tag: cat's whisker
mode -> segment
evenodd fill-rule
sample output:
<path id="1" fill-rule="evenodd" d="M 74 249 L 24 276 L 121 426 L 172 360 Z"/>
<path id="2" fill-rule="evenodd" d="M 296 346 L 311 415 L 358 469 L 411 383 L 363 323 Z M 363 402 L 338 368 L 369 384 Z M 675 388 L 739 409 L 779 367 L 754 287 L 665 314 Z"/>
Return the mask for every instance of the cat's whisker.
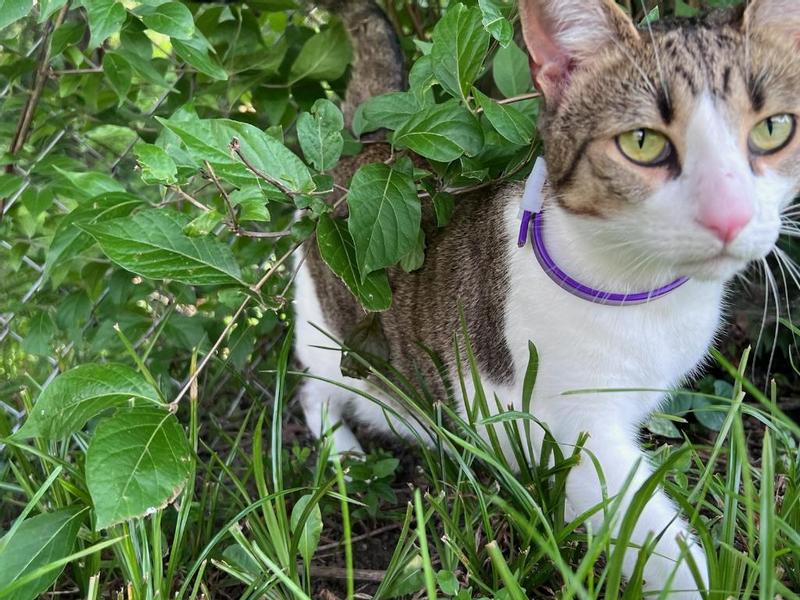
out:
<path id="1" fill-rule="evenodd" d="M 797 290 L 800 290 L 800 268 L 789 256 L 786 252 L 781 249 L 776 247 L 775 251 L 775 255 L 777 259 L 783 275 L 784 281 L 787 304 L 787 318 L 790 323 L 794 322 L 791 310 L 792 308 L 788 290 L 789 286 L 786 280 L 786 275 L 784 271 L 784 266 Z M 793 344 L 797 348 L 797 337 L 794 330 L 791 329 Z"/>
<path id="2" fill-rule="evenodd" d="M 777 348 L 778 335 L 780 330 L 780 322 L 781 304 L 777 281 L 766 259 L 762 259 L 764 263 L 767 284 L 766 293 L 771 295 L 775 305 L 775 324 L 773 334 L 773 343 L 770 352 L 766 372 L 767 382 L 771 374 Z M 766 319 L 768 304 L 765 307 L 764 320 L 761 325 L 766 327 Z M 760 342 L 761 334 L 758 338 Z"/>
<path id="3" fill-rule="evenodd" d="M 665 75 L 658 46 L 653 33 L 652 24 L 649 18 L 646 18 L 647 29 L 652 43 L 657 67 L 661 81 L 661 85 L 662 91 L 667 101 L 668 106 L 672 104 L 669 89 L 667 85 L 667 79 Z M 639 0 L 645 15 L 647 16 L 648 12 L 644 0 Z"/>
<path id="4" fill-rule="evenodd" d="M 769 286 L 767 281 L 769 268 L 766 257 L 757 262 L 760 271 L 763 276 L 764 286 L 764 292 L 762 316 L 758 335 L 754 347 L 756 349 L 760 348 L 766 329 L 769 311 L 770 300 L 769 293 Z M 754 359 L 751 368 L 751 379 L 755 373 L 756 365 L 756 359 Z"/>

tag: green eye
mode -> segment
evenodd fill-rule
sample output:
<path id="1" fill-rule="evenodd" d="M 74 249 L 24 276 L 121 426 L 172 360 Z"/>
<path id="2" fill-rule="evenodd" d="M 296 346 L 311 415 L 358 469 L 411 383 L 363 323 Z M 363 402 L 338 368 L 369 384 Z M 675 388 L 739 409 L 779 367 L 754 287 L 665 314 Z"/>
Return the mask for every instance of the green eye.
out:
<path id="1" fill-rule="evenodd" d="M 672 154 L 672 145 L 666 136 L 651 129 L 641 128 L 619 135 L 616 139 L 618 148 L 625 157 L 637 164 L 643 166 L 657 166 L 663 163 Z"/>
<path id="2" fill-rule="evenodd" d="M 765 155 L 772 154 L 786 147 L 793 137 L 796 129 L 796 121 L 794 115 L 784 114 L 780 114 L 765 119 L 756 125 L 750 133 L 749 142 L 750 149 L 754 154 Z"/>

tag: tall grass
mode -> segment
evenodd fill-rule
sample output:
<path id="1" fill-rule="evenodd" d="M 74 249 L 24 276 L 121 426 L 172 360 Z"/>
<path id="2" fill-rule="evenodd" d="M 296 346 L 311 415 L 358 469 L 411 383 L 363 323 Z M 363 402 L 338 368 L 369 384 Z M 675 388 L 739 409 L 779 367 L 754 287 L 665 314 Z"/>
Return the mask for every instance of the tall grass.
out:
<path id="1" fill-rule="evenodd" d="M 709 557 L 710 600 L 733 598 L 797 598 L 800 587 L 800 463 L 797 446 L 799 427 L 778 408 L 776 385 L 767 397 L 744 377 L 748 352 L 736 367 L 716 356 L 734 383 L 731 396 L 711 398 L 726 411 L 722 428 L 711 444 L 650 445 L 655 471 L 624 515 L 614 495 L 573 521 L 565 521 L 565 487 L 570 469 L 580 460 L 593 460 L 580 436 L 565 455 L 545 426 L 529 413 L 491 410 L 469 344 L 465 345 L 459 380 L 453 387 L 463 389 L 467 373 L 477 382 L 465 416 L 418 393 L 360 359 L 394 402 L 390 405 L 367 393 L 350 390 L 375 403 L 434 443 L 417 446 L 425 484 L 413 490 L 405 509 L 383 516 L 398 525 L 393 551 L 378 582 L 366 597 L 357 593 L 359 555 L 354 543 L 357 510 L 365 506 L 353 490 L 357 463 L 331 455 L 330 439 L 322 439 L 311 459 L 284 445 L 283 427 L 294 382 L 307 375 L 289 371 L 291 331 L 275 358 L 273 405 L 251 408 L 233 435 L 217 430 L 214 448 L 207 440 L 210 424 L 199 414 L 201 391 L 192 389 L 187 414 L 190 441 L 198 456 L 193 474 L 196 484 L 185 489 L 173 507 L 115 527 L 102 536 L 82 528 L 75 553 L 65 561 L 71 565 L 53 589 L 78 591 L 67 597 L 147 599 L 176 598 L 312 599 L 321 531 L 333 530 L 338 541 L 333 550 L 341 554 L 342 597 L 385 599 L 396 597 L 513 599 L 558 597 L 566 599 L 641 598 L 641 581 L 625 582 L 621 576 L 623 549 L 650 491 L 662 485 L 689 519 Z M 16 524 L 34 510 L 44 512 L 66 505 L 68 496 L 83 493 L 80 472 L 70 464 L 70 446 L 9 443 L 3 476 L 11 503 L 22 502 Z M 582 524 L 590 514 L 602 511 L 622 525 L 617 539 L 606 526 L 594 530 Z M 536 380 L 538 357 L 532 345 L 522 406 L 529 407 Z M 519 470 L 499 450 L 497 431 L 508 434 Z M 765 432 L 755 450 L 744 422 L 757 422 Z M 653 550 L 653 542 L 639 548 L 639 570 Z M 541 446 L 533 449 L 533 429 L 545 431 Z M 0 598 L 12 598 L 23 581 L 0 592 Z M 54 562 L 41 567 L 31 577 L 62 567 Z M 82 445 L 82 437 L 77 434 L 69 444 Z"/>

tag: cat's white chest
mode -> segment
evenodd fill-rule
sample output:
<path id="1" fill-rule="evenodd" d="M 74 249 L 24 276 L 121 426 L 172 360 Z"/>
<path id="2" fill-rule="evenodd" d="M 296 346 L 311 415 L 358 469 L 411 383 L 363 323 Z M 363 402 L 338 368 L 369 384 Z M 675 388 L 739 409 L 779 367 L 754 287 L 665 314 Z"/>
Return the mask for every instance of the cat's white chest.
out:
<path id="1" fill-rule="evenodd" d="M 605 306 L 592 303 L 562 290 L 542 270 L 529 247 L 511 250 L 509 270 L 510 289 L 505 308 L 505 336 L 514 361 L 516 375 L 514 385 L 504 391 L 517 403 L 529 357 L 529 340 L 536 346 L 540 361 L 534 400 L 534 414 L 537 405 L 547 412 L 593 408 L 601 410 L 610 403 L 623 410 L 632 427 L 658 406 L 665 394 L 646 390 L 665 390 L 678 384 L 704 360 L 719 324 L 723 289 L 721 285 L 691 281 L 664 297 L 643 305 Z M 571 394 L 578 390 L 621 390 L 617 392 Z M 517 221 L 510 221 L 508 231 L 512 231 Z"/>

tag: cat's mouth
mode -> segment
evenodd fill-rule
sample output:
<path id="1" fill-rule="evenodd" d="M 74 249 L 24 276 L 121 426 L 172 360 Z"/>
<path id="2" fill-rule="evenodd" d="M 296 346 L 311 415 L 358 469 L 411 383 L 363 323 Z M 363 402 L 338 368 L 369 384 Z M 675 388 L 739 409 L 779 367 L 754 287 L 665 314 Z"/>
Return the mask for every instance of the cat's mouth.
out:
<path id="1" fill-rule="evenodd" d="M 689 260 L 684 262 L 680 265 L 681 271 L 687 276 L 703 280 L 711 280 L 726 279 L 731 277 L 748 265 L 749 259 L 738 256 L 732 253 L 726 248 L 717 253 L 707 258 Z"/>

